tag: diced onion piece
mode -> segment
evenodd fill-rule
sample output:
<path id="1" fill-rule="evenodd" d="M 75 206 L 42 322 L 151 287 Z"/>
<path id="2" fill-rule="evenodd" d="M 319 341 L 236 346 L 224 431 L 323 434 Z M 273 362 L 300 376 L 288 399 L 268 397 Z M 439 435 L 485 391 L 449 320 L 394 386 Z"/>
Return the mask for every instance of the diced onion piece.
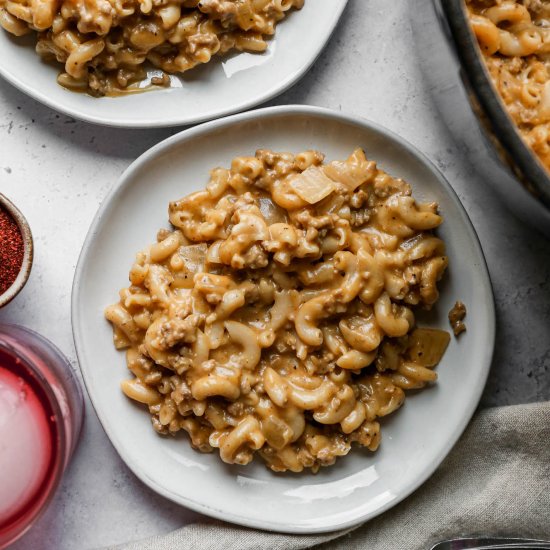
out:
<path id="1" fill-rule="evenodd" d="M 539 112 L 542 117 L 550 117 L 550 80 L 544 86 L 539 105 Z"/>
<path id="2" fill-rule="evenodd" d="M 219 240 L 213 243 L 207 250 L 206 259 L 208 263 L 220 264 L 223 263 L 221 259 L 219 251 L 221 244 L 225 241 Z"/>
<path id="3" fill-rule="evenodd" d="M 376 163 L 373 161 L 368 161 L 363 150 L 358 147 L 346 161 L 334 161 L 324 167 L 324 171 L 329 178 L 342 183 L 348 187 L 350 191 L 354 191 L 358 187 L 374 176 L 376 169 Z"/>
<path id="4" fill-rule="evenodd" d="M 285 210 L 278 206 L 271 198 L 265 197 L 259 197 L 259 208 L 261 213 L 266 221 L 267 225 L 271 225 L 277 223 L 284 223 L 288 222 L 288 217 Z"/>
<path id="5" fill-rule="evenodd" d="M 235 18 L 236 22 L 240 28 L 246 31 L 250 30 L 254 26 L 255 22 L 255 15 L 252 9 L 248 3 L 236 3 L 236 11 Z"/>
<path id="6" fill-rule="evenodd" d="M 425 367 L 433 367 L 437 365 L 441 359 L 450 341 L 450 336 L 448 332 L 442 330 L 425 328 L 417 328 L 409 335 L 409 345 L 407 353 L 411 361 Z"/>
<path id="7" fill-rule="evenodd" d="M 310 204 L 315 204 L 330 195 L 335 189 L 335 182 L 325 175 L 324 171 L 320 168 L 316 166 L 311 166 L 302 173 L 291 178 L 289 184 L 298 196 Z"/>
<path id="8" fill-rule="evenodd" d="M 204 243 L 200 243 L 202 244 L 181 246 L 178 250 L 179 255 L 183 261 L 187 271 L 194 273 L 202 272 L 204 269 L 205 259 L 206 261 L 207 245 Z"/>

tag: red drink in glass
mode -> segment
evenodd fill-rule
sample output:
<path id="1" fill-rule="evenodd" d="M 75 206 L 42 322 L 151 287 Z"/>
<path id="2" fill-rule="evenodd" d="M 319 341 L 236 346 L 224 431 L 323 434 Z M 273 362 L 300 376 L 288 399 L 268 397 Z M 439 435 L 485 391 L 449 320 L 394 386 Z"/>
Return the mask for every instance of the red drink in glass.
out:
<path id="1" fill-rule="evenodd" d="M 52 344 L 32 331 L 17 326 L 0 324 L 0 548 L 4 548 L 31 527 L 53 495 L 74 449 L 81 426 L 83 411 L 82 395 L 68 362 Z"/>

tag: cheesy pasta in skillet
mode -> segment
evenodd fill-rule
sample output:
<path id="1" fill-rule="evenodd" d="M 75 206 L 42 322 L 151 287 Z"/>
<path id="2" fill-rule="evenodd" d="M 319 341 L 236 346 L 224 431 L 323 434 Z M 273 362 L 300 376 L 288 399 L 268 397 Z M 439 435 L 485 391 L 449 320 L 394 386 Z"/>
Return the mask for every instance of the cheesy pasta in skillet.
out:
<path id="1" fill-rule="evenodd" d="M 33 31 L 37 32 L 37 53 L 46 60 L 56 60 L 64 65 L 64 70 L 58 78 L 60 84 L 70 89 L 84 91 L 96 96 L 117 95 L 125 91 L 140 91 L 134 84 L 146 78 L 145 62 L 162 71 L 150 80 L 153 85 L 167 85 L 171 82 L 167 74 L 182 73 L 200 64 L 208 63 L 213 56 L 231 51 L 264 52 L 267 47 L 266 38 L 274 34 L 276 24 L 294 8 L 301 8 L 305 0 L 0 0 L 0 26 L 18 37 Z"/>
<path id="2" fill-rule="evenodd" d="M 507 0 L 466 0 L 471 24 L 478 41 L 491 77 L 509 113 L 523 138 L 545 166 L 550 171 L 550 2 L 538 0 L 511 1 Z"/>
<path id="3" fill-rule="evenodd" d="M 432 233 L 443 222 L 435 203 L 417 203 L 407 182 L 389 176 L 358 148 L 346 160 L 325 163 L 323 154 L 310 150 L 295 155 L 259 149 L 254 156 L 234 158 L 230 168 L 214 168 L 206 188 L 169 204 L 170 230 L 160 229 L 155 243 L 138 253 L 130 272 L 130 286 L 121 290 L 119 302 L 106 308 L 105 316 L 114 326 L 114 342 L 118 349 L 126 348 L 127 365 L 134 377 L 121 383 L 126 396 L 148 406 L 154 429 L 162 435 L 186 431 L 194 448 L 205 453 L 217 449 L 224 463 L 248 464 L 257 453 L 271 470 L 299 472 L 306 468 L 316 471 L 348 453 L 353 443 L 375 452 L 380 443 L 380 419 L 402 406 L 406 390 L 421 388 L 437 380 L 434 370 L 449 342 L 448 332 L 416 327 L 414 311 L 419 308 L 430 309 L 438 299 L 438 284 L 448 264 L 443 241 Z"/>

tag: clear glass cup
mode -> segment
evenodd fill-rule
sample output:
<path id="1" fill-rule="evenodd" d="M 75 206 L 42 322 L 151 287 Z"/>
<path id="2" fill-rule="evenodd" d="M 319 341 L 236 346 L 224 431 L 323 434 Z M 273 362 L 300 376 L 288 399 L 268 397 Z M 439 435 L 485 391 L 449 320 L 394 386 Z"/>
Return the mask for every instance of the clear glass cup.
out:
<path id="1" fill-rule="evenodd" d="M 53 344 L 35 332 L 20 326 L 0 323 L 0 549 L 5 548 L 21 536 L 33 525 L 52 498 L 75 448 L 83 421 L 84 405 L 81 389 L 68 361 Z"/>

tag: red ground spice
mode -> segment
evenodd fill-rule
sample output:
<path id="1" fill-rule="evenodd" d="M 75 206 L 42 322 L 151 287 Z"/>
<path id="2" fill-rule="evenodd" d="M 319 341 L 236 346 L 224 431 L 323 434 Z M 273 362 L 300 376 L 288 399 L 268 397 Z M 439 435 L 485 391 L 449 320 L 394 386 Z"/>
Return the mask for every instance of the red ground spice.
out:
<path id="1" fill-rule="evenodd" d="M 0 207 L 0 295 L 9 289 L 19 274 L 23 262 L 24 252 L 24 246 L 22 234 L 17 224 L 13 218 L 4 208 Z"/>

